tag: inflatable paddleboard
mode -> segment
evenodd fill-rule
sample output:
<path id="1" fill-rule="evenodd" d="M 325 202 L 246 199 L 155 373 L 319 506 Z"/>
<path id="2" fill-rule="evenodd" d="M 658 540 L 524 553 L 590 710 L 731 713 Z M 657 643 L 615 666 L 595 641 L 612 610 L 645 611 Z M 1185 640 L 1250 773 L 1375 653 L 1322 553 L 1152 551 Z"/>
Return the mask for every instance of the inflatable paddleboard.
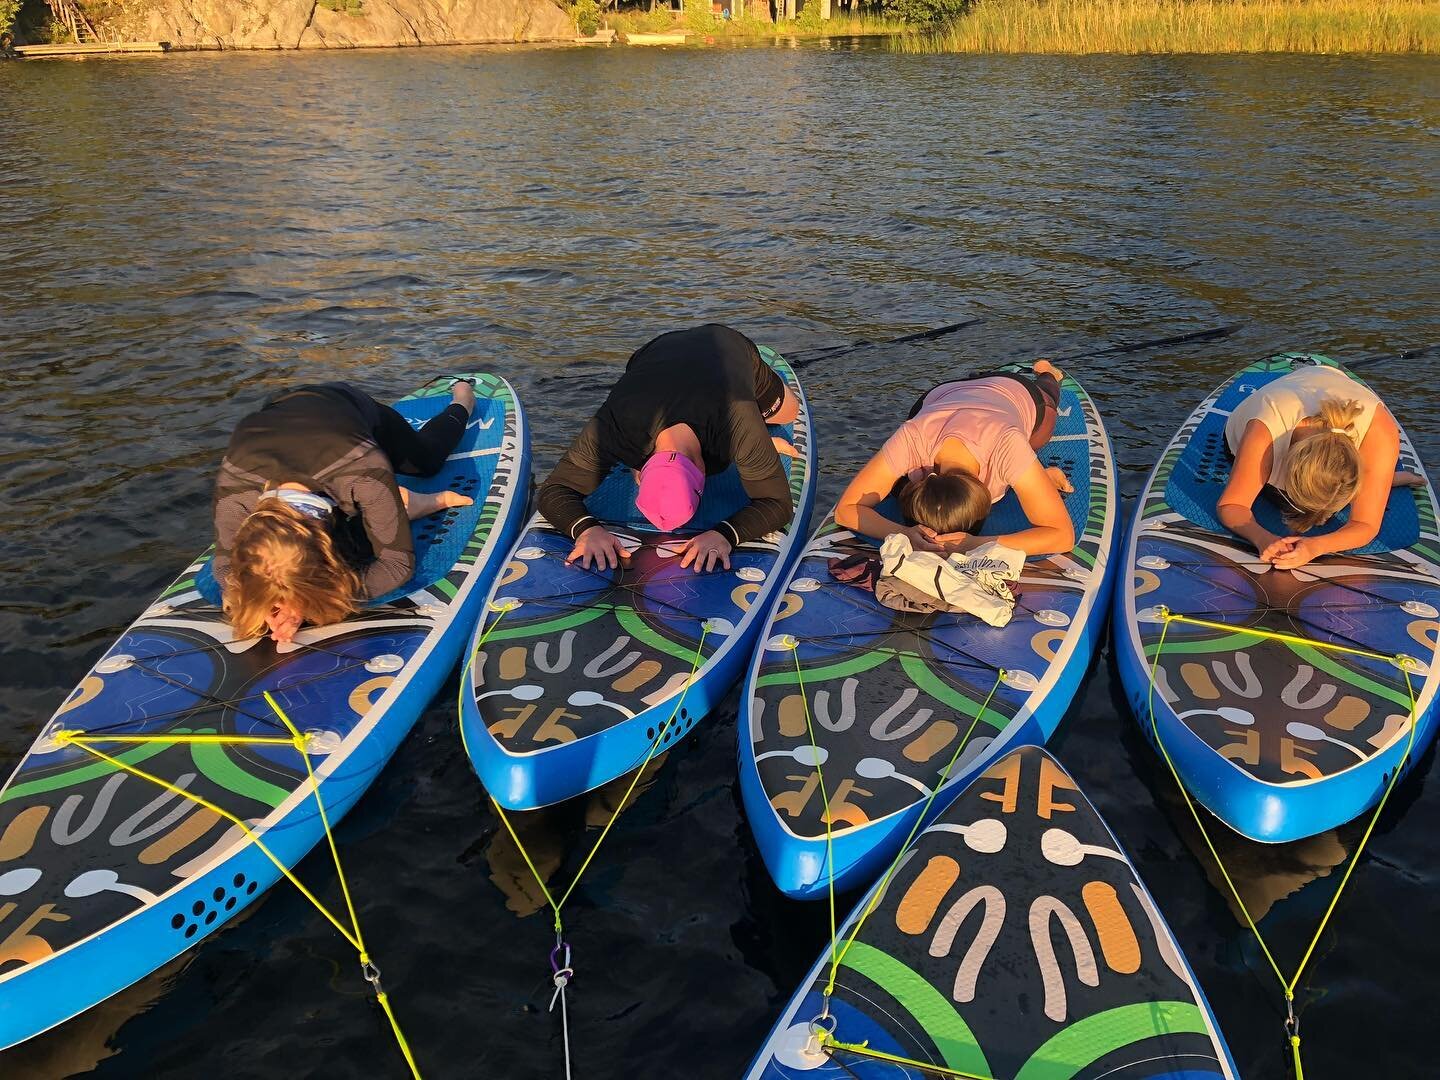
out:
<path id="1" fill-rule="evenodd" d="M 765 644 L 752 663 L 743 697 L 739 769 L 745 809 L 764 861 L 779 889 L 796 898 L 823 896 L 832 868 L 839 888 L 868 882 L 895 855 L 967 732 L 963 750 L 933 806 L 933 814 L 993 759 L 1013 746 L 1048 740 L 1088 670 L 1108 609 L 1109 567 L 1116 538 L 1116 489 L 1111 447 L 1095 403 L 1074 379 L 1065 378 L 1055 436 L 1038 454 L 1044 464 L 1062 467 L 1076 490 L 1064 498 L 1078 541 L 1066 554 L 1027 559 L 1011 623 L 997 629 L 970 615 L 902 613 L 881 605 L 869 591 L 833 579 L 828 561 L 863 552 L 878 558 L 875 541 L 840 528 L 831 517 L 816 532 L 763 632 Z M 980 531 L 994 536 L 1027 527 L 1013 491 L 998 503 Z M 833 866 L 828 860 L 820 786 L 822 771 L 833 819 Z M 805 725 L 807 698 L 820 759 L 817 763 Z"/>
<path id="2" fill-rule="evenodd" d="M 617 469 L 587 501 L 588 511 L 602 520 L 632 555 L 619 570 L 588 569 L 564 562 L 574 544 L 537 514 L 528 525 L 494 588 L 475 638 L 486 645 L 474 658 L 461 695 L 461 733 L 477 775 L 505 809 L 527 809 L 552 804 L 591 790 L 637 767 L 657 738 L 662 751 L 691 731 L 735 682 L 751 652 L 768 609 L 803 546 L 814 501 L 815 455 L 809 409 L 797 376 L 781 356 L 762 346 L 761 354 L 792 390 L 801 407 L 796 422 L 770 431 L 789 440 L 802 456 L 780 458 L 787 471 L 795 510 L 789 526 L 734 550 L 730 569 L 699 574 L 680 566 L 676 553 L 685 540 L 724 519 L 746 499 L 735 468 L 707 480 L 698 515 L 685 530 L 659 533 L 635 510 L 636 485 L 630 470 Z"/>
<path id="3" fill-rule="evenodd" d="M 1041 747 L 1019 747 L 991 764 L 908 850 L 887 889 L 878 884 L 843 924 L 837 940 L 842 953 L 828 1020 L 817 1022 L 838 1042 L 979 1077 L 1013 1080 L 1208 1080 L 1238 1076 L 1211 1009 L 1148 891 L 1110 830 L 1060 764 Z M 837 1047 L 818 1052 L 810 1040 L 831 965 L 828 947 L 785 1010 L 747 1075 L 747 1080 L 895 1080 L 932 1073 Z M 873 906 L 852 946 L 844 948 L 859 917 Z"/>
<path id="4" fill-rule="evenodd" d="M 1246 397 L 1303 364 L 1337 365 L 1327 357 L 1291 352 L 1250 365 L 1215 390 L 1193 413 L 1170 444 L 1148 480 L 1127 545 L 1125 582 L 1116 595 L 1116 652 L 1127 696 L 1150 738 L 1150 666 L 1165 631 L 1153 698 L 1158 733 L 1186 786 L 1208 809 L 1237 832 L 1259 841 L 1282 842 L 1314 835 L 1349 821 L 1375 805 L 1395 768 L 1417 762 L 1435 733 L 1435 650 L 1440 621 L 1440 545 L 1432 485 L 1392 490 L 1377 540 L 1357 551 L 1323 557 L 1293 572 L 1260 563 L 1253 547 L 1221 526 L 1215 510 L 1233 464 L 1223 435 L 1226 418 Z M 1286 535 L 1280 508 L 1263 495 L 1255 507 L 1258 521 L 1277 535 Z M 1387 657 L 1408 656 L 1417 717 L 1413 748 L 1409 729 L 1411 701 L 1405 673 Z M 1417 454 L 1402 429 L 1399 468 L 1425 475 Z M 1162 619 L 1165 611 L 1226 624 L 1218 629 Z M 1286 635 L 1295 640 L 1265 639 L 1229 630 L 1228 626 L 1251 627 Z M 1381 655 L 1381 659 L 1316 647 L 1313 641 Z M 1343 513 L 1320 531 L 1339 528 Z"/>
<path id="5" fill-rule="evenodd" d="M 0 1049 L 29 1038 L 102 1001 L 184 952 L 238 914 L 276 881 L 280 872 L 240 830 L 214 812 L 57 739 L 59 731 L 112 736 L 203 734 L 285 736 L 288 732 L 261 696 L 267 690 L 309 740 L 309 760 L 332 824 L 350 808 L 375 777 L 453 668 L 497 570 L 524 519 L 529 469 L 528 436 L 519 403 L 505 379 L 474 374 L 477 403 L 462 441 L 437 477 L 399 479 L 414 491 L 458 490 L 476 502 L 414 523 L 418 571 L 402 593 L 370 604 L 339 625 L 305 628 L 286 646 L 267 638 L 235 641 L 221 610 L 207 554 L 188 567 L 98 661 L 45 727 L 0 792 Z M 287 866 L 295 866 L 324 834 L 304 759 L 294 745 L 97 743 L 97 749 L 237 814 Z M 449 404 L 449 376 L 398 402 L 396 408 L 417 426 Z"/>

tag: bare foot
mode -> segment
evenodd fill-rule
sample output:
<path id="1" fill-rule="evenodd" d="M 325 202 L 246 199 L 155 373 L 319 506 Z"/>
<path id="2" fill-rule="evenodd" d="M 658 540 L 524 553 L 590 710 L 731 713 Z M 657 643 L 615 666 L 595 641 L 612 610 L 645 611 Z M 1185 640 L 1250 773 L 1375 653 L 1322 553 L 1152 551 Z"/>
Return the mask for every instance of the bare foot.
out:
<path id="1" fill-rule="evenodd" d="M 414 521 L 439 512 L 443 510 L 471 505 L 473 499 L 458 492 L 447 490 L 436 493 L 424 493 L 411 491 L 402 487 L 400 490 L 409 520 Z"/>
<path id="2" fill-rule="evenodd" d="M 1047 359 L 1036 360 L 1032 368 L 1033 372 L 1038 375 L 1052 374 L 1059 381 L 1063 381 L 1065 377 L 1063 371 L 1055 366 Z"/>
<path id="3" fill-rule="evenodd" d="M 452 403 L 463 405 L 468 413 L 473 413 L 476 400 L 475 392 L 471 383 L 467 381 L 456 381 L 451 388 Z"/>

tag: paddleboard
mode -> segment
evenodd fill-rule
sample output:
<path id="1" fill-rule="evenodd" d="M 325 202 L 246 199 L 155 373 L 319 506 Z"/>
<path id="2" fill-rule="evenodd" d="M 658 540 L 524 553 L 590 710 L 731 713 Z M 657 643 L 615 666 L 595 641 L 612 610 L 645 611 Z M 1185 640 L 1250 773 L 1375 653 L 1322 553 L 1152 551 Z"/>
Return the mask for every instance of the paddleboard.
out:
<path id="1" fill-rule="evenodd" d="M 791 442 L 801 457 L 782 457 L 796 511 L 786 527 L 734 550 L 729 569 L 698 574 L 679 565 L 678 550 L 685 540 L 726 518 L 746 498 L 735 468 L 707 480 L 697 516 L 683 531 L 659 533 L 635 510 L 636 487 L 631 471 L 617 468 L 586 503 L 632 554 L 619 570 L 588 569 L 564 562 L 574 544 L 537 514 L 531 520 L 494 587 L 474 642 L 485 641 L 463 682 L 460 724 L 465 747 L 482 782 L 504 809 L 528 809 L 556 803 L 595 788 L 638 767 L 654 742 L 662 752 L 694 728 L 736 681 L 754 645 L 765 614 L 803 546 L 814 502 L 815 454 L 809 408 L 796 373 L 780 355 L 762 345 L 760 354 L 790 387 L 801 407 L 795 423 L 770 429 Z"/>
<path id="2" fill-rule="evenodd" d="M 1063 467 L 1075 490 L 1064 497 L 1078 539 L 1071 552 L 1027 560 L 1010 624 L 997 629 L 970 615 L 900 613 L 878 603 L 871 592 L 833 579 L 828 561 L 862 552 L 878 558 L 876 541 L 842 528 L 830 516 L 812 538 L 763 632 L 765 644 L 752 661 L 743 698 L 740 744 L 740 781 L 746 813 L 764 860 L 779 889 L 795 898 L 823 896 L 831 871 L 841 889 L 870 881 L 901 846 L 962 739 L 964 747 L 931 810 L 937 812 L 993 759 L 1015 745 L 1044 742 L 1054 730 L 1089 667 L 1108 611 L 1109 567 L 1116 538 L 1116 488 L 1111 446 L 1096 405 L 1078 382 L 1066 376 L 1054 438 L 1038 453 L 1044 464 Z M 998 536 L 1027 526 L 1013 491 L 997 504 L 980 531 Z M 822 771 L 832 817 L 833 861 L 828 858 L 821 784 Z M 807 701 L 820 760 L 806 730 Z"/>
<path id="3" fill-rule="evenodd" d="M 977 1077 L 1011 1080 L 1159 1080 L 1230 1080 L 1238 1074 L 1202 990 L 1151 896 L 1109 828 L 1057 760 L 1042 748 L 1028 745 L 996 759 L 907 850 L 887 889 L 878 883 L 844 923 L 837 940 L 844 951 L 824 1027 L 840 1042 Z M 748 1073 L 747 1080 L 798 1080 L 803 1077 L 887 1080 L 940 1075 L 837 1048 L 817 1052 L 810 1040 L 831 965 L 828 947 L 785 1009 Z M 844 948 L 859 917 L 873 906 L 852 946 Z"/>
<path id="4" fill-rule="evenodd" d="M 495 573 L 524 519 L 529 469 L 528 435 L 519 402 L 505 379 L 478 373 L 476 409 L 457 449 L 434 478 L 399 478 L 414 491 L 463 491 L 475 504 L 414 523 L 417 574 L 402 592 L 369 605 L 339 625 L 303 628 L 292 644 L 278 645 L 270 638 L 235 641 L 221 609 L 207 554 L 190 565 L 95 664 L 45 727 L 0 792 L 0 1048 L 28 1039 L 118 992 L 200 942 L 254 902 L 281 875 L 240 829 L 212 811 L 56 739 L 61 730 L 96 736 L 199 734 L 282 736 L 288 734 L 261 696 L 267 690 L 302 732 L 312 732 L 309 757 L 332 824 L 362 795 L 453 668 Z M 239 816 L 288 867 L 296 865 L 324 834 L 304 759 L 292 745 L 99 744 L 97 748 Z M 447 406 L 452 377 L 429 383 L 395 407 L 417 426 Z"/>
<path id="5" fill-rule="evenodd" d="M 1224 437 L 1225 419 L 1246 397 L 1303 364 L 1340 365 L 1317 354 L 1286 353 L 1249 365 L 1210 394 L 1184 423 L 1148 479 L 1127 544 L 1125 584 L 1116 594 L 1116 652 L 1126 693 L 1150 739 L 1150 665 L 1165 630 L 1153 701 L 1159 735 L 1188 790 L 1225 824 L 1255 841 L 1284 842 L 1314 835 L 1350 821 L 1375 805 L 1395 768 L 1413 766 L 1435 735 L 1436 637 L 1440 630 L 1440 546 L 1431 484 L 1392 490 L 1377 540 L 1355 552 L 1325 556 L 1293 572 L 1260 563 L 1253 547 L 1221 526 L 1215 510 L 1233 464 Z M 1392 661 L 1314 647 L 1303 640 L 1268 640 L 1235 631 L 1163 621 L 1162 610 L 1238 627 L 1251 627 L 1387 656 L 1410 656 L 1417 721 L 1413 747 L 1407 756 L 1411 699 L 1404 674 Z M 1280 508 L 1264 495 L 1255 507 L 1258 521 L 1277 535 L 1286 535 Z M 1424 475 L 1419 458 L 1402 429 L 1399 468 Z M 1318 532 L 1340 527 L 1343 513 Z"/>

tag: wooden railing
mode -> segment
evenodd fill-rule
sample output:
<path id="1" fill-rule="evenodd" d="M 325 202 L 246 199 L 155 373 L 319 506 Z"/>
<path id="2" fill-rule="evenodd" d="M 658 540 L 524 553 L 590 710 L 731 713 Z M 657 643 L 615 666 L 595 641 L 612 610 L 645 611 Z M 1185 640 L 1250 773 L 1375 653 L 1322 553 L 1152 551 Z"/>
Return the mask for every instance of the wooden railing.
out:
<path id="1" fill-rule="evenodd" d="M 55 21 L 66 27 L 75 43 L 86 43 L 99 42 L 100 38 L 93 25 L 76 0 L 47 0 Z"/>

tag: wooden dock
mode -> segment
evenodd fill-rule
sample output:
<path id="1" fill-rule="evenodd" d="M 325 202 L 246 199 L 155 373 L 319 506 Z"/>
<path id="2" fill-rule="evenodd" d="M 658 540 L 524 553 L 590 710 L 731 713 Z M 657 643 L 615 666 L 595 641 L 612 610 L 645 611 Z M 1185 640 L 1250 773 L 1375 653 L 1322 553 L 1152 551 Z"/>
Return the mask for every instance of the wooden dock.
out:
<path id="1" fill-rule="evenodd" d="M 647 46 L 659 46 L 684 45 L 690 33 L 689 29 L 676 31 L 651 33 L 631 32 L 621 35 L 627 45 Z"/>
<path id="2" fill-rule="evenodd" d="M 170 50 L 170 42 L 121 42 L 105 43 L 101 42 L 36 45 L 18 45 L 13 47 L 13 51 L 22 58 L 32 58 L 145 53 L 163 53 Z"/>

